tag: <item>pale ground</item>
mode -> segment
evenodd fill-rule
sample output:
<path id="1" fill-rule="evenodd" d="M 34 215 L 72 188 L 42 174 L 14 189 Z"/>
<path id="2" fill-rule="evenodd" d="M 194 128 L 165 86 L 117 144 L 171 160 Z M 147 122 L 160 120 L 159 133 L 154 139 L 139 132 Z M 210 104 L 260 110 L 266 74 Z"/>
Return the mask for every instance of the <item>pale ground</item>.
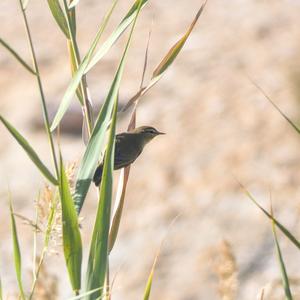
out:
<path id="1" fill-rule="evenodd" d="M 255 300 L 264 286 L 269 285 L 265 292 L 265 299 L 283 299 L 282 288 L 273 286 L 280 277 L 275 255 L 270 225 L 267 219 L 245 196 L 234 179 L 235 176 L 248 187 L 265 207 L 269 208 L 269 194 L 271 190 L 276 215 L 295 235 L 299 237 L 300 138 L 248 80 L 247 74 L 256 80 L 282 109 L 295 121 L 299 120 L 300 46 L 300 1 L 210 0 L 193 34 L 176 62 L 161 81 L 143 100 L 138 110 L 138 125 L 152 125 L 168 134 L 152 142 L 132 168 L 122 226 L 118 240 L 111 256 L 112 277 L 117 273 L 112 299 L 131 300 L 140 299 L 156 252 L 173 217 L 181 215 L 168 232 L 155 273 L 152 299 L 175 300 L 220 299 L 218 275 L 225 268 L 233 269 L 231 255 L 235 258 L 238 278 L 236 299 Z M 1 261 L 0 273 L 2 277 L 5 299 L 13 299 L 16 282 L 13 270 L 11 238 L 8 218 L 7 191 L 9 186 L 17 213 L 34 218 L 33 203 L 44 184 L 43 178 L 5 129 L 1 125 L 0 162 L 0 190 L 2 207 L 0 211 Z M 167 50 L 185 30 L 202 1 L 152 1 L 143 11 L 129 56 L 120 95 L 122 103 L 137 91 L 140 81 L 143 58 L 148 31 L 154 15 L 154 22 L 150 50 L 148 76 Z M 50 167 L 49 151 L 46 137 L 42 130 L 34 130 L 34 125 L 41 117 L 40 103 L 35 80 L 2 48 L 0 54 L 0 110 L 28 139 Z M 31 0 L 28 12 L 48 102 L 53 111 L 59 102 L 70 79 L 64 36 L 56 27 L 44 1 Z M 22 54 L 30 58 L 17 1 L 0 0 L 0 35 Z M 106 94 L 124 45 L 124 38 L 88 76 L 93 98 L 98 107 Z M 79 6 L 78 34 L 82 53 L 86 52 L 109 1 L 83 0 Z M 59 300 L 71 295 L 61 253 L 47 258 L 47 271 L 57 277 L 60 290 Z M 300 278 L 299 268 L 300 258 L 299 252 L 287 239 L 279 235 L 288 273 L 297 284 Z M 31 229 L 18 222 L 23 253 L 23 270 L 27 291 L 30 283 L 30 267 L 32 238 Z M 82 231 L 87 253 L 94 215 L 97 204 L 94 187 L 82 213 L 84 218 Z M 63 157 L 70 162 L 80 159 L 84 149 L 80 136 L 66 135 L 62 141 Z M 111 22 L 110 30 L 120 20 L 132 1 L 121 1 Z M 293 285 L 295 299 L 299 298 L 300 286 Z M 127 120 L 122 120 L 119 125 L 120 131 L 125 129 Z M 223 248 L 222 240 L 226 241 L 232 246 Z M 56 299 L 52 289 L 49 299 Z"/>

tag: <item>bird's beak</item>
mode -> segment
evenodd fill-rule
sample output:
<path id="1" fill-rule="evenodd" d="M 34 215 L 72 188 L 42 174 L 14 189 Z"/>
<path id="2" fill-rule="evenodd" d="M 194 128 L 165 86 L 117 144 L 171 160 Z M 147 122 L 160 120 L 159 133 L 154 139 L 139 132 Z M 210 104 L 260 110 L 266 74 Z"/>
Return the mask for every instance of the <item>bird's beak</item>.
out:
<path id="1" fill-rule="evenodd" d="M 161 132 L 157 132 L 158 135 L 163 135 L 167 133 Z"/>

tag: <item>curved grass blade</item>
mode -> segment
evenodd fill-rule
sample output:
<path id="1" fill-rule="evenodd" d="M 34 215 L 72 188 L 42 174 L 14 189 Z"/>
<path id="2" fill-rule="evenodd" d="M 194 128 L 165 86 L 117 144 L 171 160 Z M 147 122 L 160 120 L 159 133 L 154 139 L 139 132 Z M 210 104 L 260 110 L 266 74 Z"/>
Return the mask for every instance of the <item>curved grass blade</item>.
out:
<path id="1" fill-rule="evenodd" d="M 300 249 L 300 242 L 278 221 L 269 213 L 257 202 L 252 194 L 248 191 L 244 185 L 242 185 L 237 179 L 237 181 L 241 187 L 248 198 L 265 214 L 270 220 L 274 221 L 275 224 L 290 241 L 299 249 Z"/>
<path id="2" fill-rule="evenodd" d="M 203 11 L 207 1 L 205 1 L 200 8 L 190 26 L 186 32 L 171 48 L 159 64 L 155 69 L 152 75 L 152 77 L 148 85 L 147 86 L 140 89 L 137 94 L 132 97 L 128 102 L 123 109 L 123 111 L 127 110 L 128 108 L 142 96 L 159 81 L 166 71 L 174 61 L 180 52 L 191 33 Z"/>
<path id="3" fill-rule="evenodd" d="M 116 119 L 117 121 L 118 98 L 118 92 L 121 78 L 124 68 L 125 61 L 138 15 L 141 8 L 142 0 L 140 0 L 137 13 L 135 17 L 125 49 L 117 72 L 109 94 L 116 94 L 112 97 L 113 103 L 113 108 L 109 132 L 109 136 L 105 154 L 102 180 L 100 186 L 100 193 L 97 212 L 90 249 L 87 272 L 87 280 L 86 291 L 88 291 L 100 287 L 104 287 L 108 263 L 108 244 L 110 224 L 111 207 L 112 197 L 113 174 L 114 160 L 115 137 Z M 86 299 L 97 299 L 102 293 L 95 293 Z M 108 96 L 108 101 L 110 100 Z"/>
<path id="4" fill-rule="evenodd" d="M 140 11 L 141 7 L 140 6 L 136 15 L 134 21 L 125 49 L 118 68 L 108 94 L 96 121 L 93 131 L 82 160 L 79 169 L 76 181 L 75 191 L 74 198 L 76 208 L 78 213 L 79 213 L 81 209 L 87 193 L 101 153 L 104 148 L 105 133 L 110 121 L 110 118 L 114 104 L 117 100 L 118 93 L 124 69 L 126 56 L 128 51 L 134 27 L 135 27 L 136 19 Z M 142 0 L 140 0 L 140 4 L 141 6 Z"/>
<path id="5" fill-rule="evenodd" d="M 98 43 L 114 9 L 118 1 L 119 0 L 114 0 L 110 9 L 104 18 L 102 23 L 87 54 L 85 56 L 83 60 L 74 74 L 72 80 L 67 89 L 63 97 L 57 112 L 52 123 L 51 127 L 51 131 L 55 130 L 67 110 L 80 82 L 81 82 L 82 77 L 87 66 L 90 61 Z"/>
<path id="6" fill-rule="evenodd" d="M 163 74 L 166 69 L 171 65 L 179 53 L 195 26 L 199 18 L 202 13 L 207 1 L 205 1 L 200 8 L 195 17 L 193 21 L 187 31 L 181 39 L 175 43 L 173 47 L 172 47 L 164 58 L 154 71 L 153 74 L 152 79 L 159 76 Z"/>
<path id="7" fill-rule="evenodd" d="M 284 113 L 267 94 L 255 81 L 248 76 L 248 78 L 253 85 L 258 89 L 271 104 L 280 114 L 295 130 L 299 135 L 300 133 L 300 128 L 285 114 Z"/>
<path id="8" fill-rule="evenodd" d="M 41 172 L 52 184 L 57 185 L 58 185 L 58 183 L 56 179 L 47 168 L 40 159 L 37 154 L 24 137 L 2 116 L 0 114 L 0 120 L 21 146 L 27 154 L 32 161 Z"/>
<path id="9" fill-rule="evenodd" d="M 122 215 L 124 205 L 127 186 L 128 181 L 130 172 L 130 165 L 121 170 L 116 197 L 112 223 L 110 228 L 109 239 L 109 254 L 113 248 L 117 238 L 118 233 Z M 132 113 L 129 124 L 127 130 L 129 131 L 135 128 L 136 124 L 136 105 Z M 149 43 L 149 39 L 148 41 L 146 51 L 144 67 L 141 82 L 143 82 L 145 72 L 147 63 L 147 55 Z"/>
<path id="10" fill-rule="evenodd" d="M 47 0 L 50 10 L 57 24 L 68 40 L 70 37 L 67 23 L 66 18 L 58 0 Z"/>
<path id="11" fill-rule="evenodd" d="M 71 193 L 68 181 L 63 164 L 62 157 L 60 157 L 60 184 L 59 184 L 61 199 L 62 214 L 63 236 L 63 244 L 64 254 L 69 275 L 73 290 L 78 293 L 81 287 L 81 275 L 82 253 L 82 245 L 81 236 L 78 223 L 77 215 Z"/>
<path id="12" fill-rule="evenodd" d="M 271 213 L 272 218 L 273 218 L 271 222 L 272 224 L 272 230 L 275 244 L 276 248 L 277 259 L 280 267 L 281 274 L 283 286 L 284 288 L 285 296 L 287 300 L 291 300 L 293 299 L 292 294 L 290 288 L 289 281 L 286 269 L 282 255 L 278 240 L 276 231 L 275 224 L 274 220 L 273 213 Z"/>
<path id="13" fill-rule="evenodd" d="M 19 244 L 17 231 L 13 209 L 11 199 L 10 200 L 10 210 L 11 224 L 12 230 L 13 246 L 14 260 L 15 268 L 20 294 L 21 299 L 26 299 L 25 296 L 23 288 L 22 278 L 21 265 L 22 265 L 21 258 L 21 253 Z"/>
<path id="14" fill-rule="evenodd" d="M 109 132 L 109 136 L 104 163 L 102 180 L 101 182 L 99 199 L 97 213 L 90 248 L 87 273 L 87 277 L 86 292 L 96 288 L 104 288 L 108 259 L 108 237 L 109 233 L 110 219 L 112 196 L 113 175 L 114 153 L 114 145 L 117 109 L 118 101 L 116 101 L 114 106 L 111 126 Z M 102 295 L 99 291 L 86 298 L 88 299 L 96 299 Z"/>
<path id="15" fill-rule="evenodd" d="M 33 68 L 28 65 L 20 56 L 17 52 L 13 49 L 1 38 L 0 39 L 0 45 L 1 43 L 4 47 L 5 48 L 20 62 L 23 66 L 24 67 L 31 73 L 34 75 L 36 75 L 36 73 L 33 69 Z"/>
<path id="16" fill-rule="evenodd" d="M 157 262 L 159 254 L 159 252 L 158 252 L 155 257 L 151 270 L 149 275 L 145 289 L 143 298 L 144 300 L 148 300 L 150 299 L 150 295 L 152 286 L 154 272 Z"/>
<path id="17" fill-rule="evenodd" d="M 134 4 L 130 9 L 126 15 L 115 30 L 110 36 L 102 45 L 97 51 L 92 59 L 89 63 L 85 71 L 85 73 L 89 72 L 103 57 L 109 50 L 119 38 L 126 29 L 133 21 L 136 15 L 138 10 L 139 0 L 136 0 Z M 149 1 L 147 0 L 143 0 L 142 3 L 142 7 Z"/>
<path id="18" fill-rule="evenodd" d="M 146 286 L 144 291 L 144 295 L 143 299 L 145 300 L 149 300 L 150 298 L 150 294 L 152 286 L 154 272 L 159 256 L 164 242 L 171 228 L 176 221 L 180 215 L 177 215 L 171 222 L 168 227 L 164 237 L 161 242 L 156 254 L 151 270 L 148 278 Z"/>
<path id="19" fill-rule="evenodd" d="M 118 188 L 116 198 L 116 202 L 115 204 L 116 208 L 113 214 L 113 217 L 109 235 L 109 253 L 111 252 L 114 246 L 118 234 L 122 213 L 125 200 L 125 196 L 128 179 L 129 178 L 130 166 L 127 167 L 121 170 L 120 179 L 118 186 Z"/>

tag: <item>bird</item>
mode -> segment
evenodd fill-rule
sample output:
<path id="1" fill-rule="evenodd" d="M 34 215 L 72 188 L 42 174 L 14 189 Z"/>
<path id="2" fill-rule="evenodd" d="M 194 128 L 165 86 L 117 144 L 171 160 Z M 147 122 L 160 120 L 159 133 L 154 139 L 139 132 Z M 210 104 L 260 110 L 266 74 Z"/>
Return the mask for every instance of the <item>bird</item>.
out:
<path id="1" fill-rule="evenodd" d="M 150 142 L 155 136 L 166 134 L 159 131 L 151 126 L 142 126 L 135 129 L 125 132 L 116 135 L 115 142 L 114 168 L 116 170 L 126 167 L 133 163 L 142 152 L 146 144 Z M 97 187 L 101 183 L 103 168 L 103 160 L 97 167 L 93 177 L 93 181 Z"/>

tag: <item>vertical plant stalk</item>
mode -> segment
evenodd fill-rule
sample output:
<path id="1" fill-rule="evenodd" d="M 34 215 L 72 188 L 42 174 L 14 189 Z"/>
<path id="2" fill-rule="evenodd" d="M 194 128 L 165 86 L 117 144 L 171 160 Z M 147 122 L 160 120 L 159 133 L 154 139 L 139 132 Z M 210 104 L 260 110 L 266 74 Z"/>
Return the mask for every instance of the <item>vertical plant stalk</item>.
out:
<path id="1" fill-rule="evenodd" d="M 78 45 L 76 39 L 76 33 L 75 24 L 76 23 L 72 24 L 71 19 L 75 20 L 75 8 L 71 8 L 71 11 L 68 7 L 67 0 L 63 0 L 66 15 L 66 19 L 70 35 L 70 39 L 68 43 L 69 48 L 73 55 L 76 69 L 76 72 L 81 62 L 79 50 Z M 86 77 L 84 74 L 80 83 L 80 90 L 83 97 L 83 105 L 82 107 L 88 133 L 89 138 L 90 136 L 93 128 L 92 119 L 92 113 L 90 109 L 89 101 L 88 97 Z"/>
<path id="2" fill-rule="evenodd" d="M 130 172 L 130 165 L 121 170 L 121 175 L 120 173 L 115 205 L 115 207 L 113 215 L 112 222 L 110 229 L 109 238 L 109 254 L 113 248 L 116 241 L 120 225 L 123 210 L 125 199 L 126 190 Z M 140 89 L 142 89 L 147 68 L 148 62 L 148 53 L 150 42 L 151 34 L 152 30 L 150 29 L 147 42 L 145 54 L 142 74 L 140 86 Z M 127 130 L 128 132 L 136 127 L 136 114 L 138 102 L 137 100 L 134 104 L 134 108 L 131 116 Z"/>
<path id="3" fill-rule="evenodd" d="M 36 74 L 37 81 L 40 93 L 42 104 L 42 108 L 44 120 L 45 127 L 47 134 L 51 150 L 51 153 L 56 173 L 56 174 L 57 179 L 59 174 L 57 160 L 54 145 L 53 138 L 52 134 L 50 130 L 50 125 L 48 111 L 47 109 L 45 97 L 42 84 L 38 65 L 34 48 L 30 30 L 28 23 L 26 14 L 25 9 L 22 3 L 22 0 L 19 0 L 20 7 L 22 12 L 23 19 L 30 48 L 34 70 Z"/>

